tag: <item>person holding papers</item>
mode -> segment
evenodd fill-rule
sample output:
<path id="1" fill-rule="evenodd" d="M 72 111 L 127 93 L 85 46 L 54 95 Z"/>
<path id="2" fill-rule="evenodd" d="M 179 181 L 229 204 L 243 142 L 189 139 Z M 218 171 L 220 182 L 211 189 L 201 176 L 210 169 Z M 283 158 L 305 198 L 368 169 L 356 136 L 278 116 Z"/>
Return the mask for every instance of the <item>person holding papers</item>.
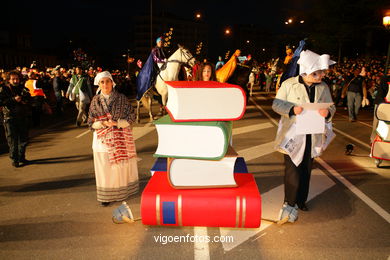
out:
<path id="1" fill-rule="evenodd" d="M 327 54 L 319 55 L 309 50 L 301 52 L 298 62 L 300 66 L 299 75 L 283 82 L 277 94 L 272 106 L 273 110 L 281 115 L 275 143 L 276 145 L 275 149 L 284 154 L 285 174 L 284 180 L 285 188 L 285 200 L 280 213 L 280 223 L 295 222 L 298 216 L 298 208 L 304 211 L 308 210 L 306 203 L 308 195 L 313 158 L 318 157 L 326 147 L 334 136 L 331 127 L 331 121 L 336 109 L 333 104 L 331 94 L 329 88 L 322 80 L 325 75 L 325 70 L 329 68 L 329 65 L 335 64 Z"/>

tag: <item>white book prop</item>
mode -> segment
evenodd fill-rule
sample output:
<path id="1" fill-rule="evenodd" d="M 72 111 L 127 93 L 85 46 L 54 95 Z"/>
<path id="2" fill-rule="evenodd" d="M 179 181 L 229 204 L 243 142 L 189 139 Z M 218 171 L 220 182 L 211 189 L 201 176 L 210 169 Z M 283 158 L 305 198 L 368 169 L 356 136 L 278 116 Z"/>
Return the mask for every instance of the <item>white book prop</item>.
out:
<path id="1" fill-rule="evenodd" d="M 378 126 L 376 130 L 377 133 L 381 138 L 384 141 L 390 142 L 390 123 L 387 123 L 383 121 L 378 121 Z"/>
<path id="2" fill-rule="evenodd" d="M 375 140 L 371 147 L 371 154 L 370 156 L 377 159 L 386 160 L 390 160 L 390 142 L 386 142 Z"/>
<path id="3" fill-rule="evenodd" d="M 169 116 L 167 115 L 154 122 L 156 126 L 158 134 L 158 146 L 154 156 L 157 157 L 168 157 L 194 159 L 217 160 L 222 159 L 226 154 L 231 136 L 232 130 L 232 121 L 218 121 L 196 122 L 172 122 Z"/>
<path id="4" fill-rule="evenodd" d="M 229 150 L 224 158 L 217 161 L 189 159 L 168 159 L 168 179 L 170 183 L 174 188 L 179 189 L 215 188 L 236 187 L 237 184 L 234 178 L 234 167 L 238 154 L 230 147 Z"/>
<path id="5" fill-rule="evenodd" d="M 166 108 L 171 117 L 172 120 L 176 122 L 193 121 L 224 121 L 239 120 L 244 114 L 246 106 L 246 100 L 244 91 L 240 86 L 212 81 L 169 81 L 165 83 L 168 85 L 168 102 Z"/>
<path id="6" fill-rule="evenodd" d="M 375 113 L 378 120 L 387 121 L 385 122 L 390 122 L 390 103 L 382 103 L 378 105 L 376 110 Z"/>

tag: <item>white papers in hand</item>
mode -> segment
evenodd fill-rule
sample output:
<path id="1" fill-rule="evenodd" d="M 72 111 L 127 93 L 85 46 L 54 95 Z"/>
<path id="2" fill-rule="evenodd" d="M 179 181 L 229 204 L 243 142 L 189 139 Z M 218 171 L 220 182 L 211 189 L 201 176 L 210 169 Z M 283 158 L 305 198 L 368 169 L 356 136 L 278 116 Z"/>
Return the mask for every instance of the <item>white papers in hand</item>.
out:
<path id="1" fill-rule="evenodd" d="M 313 110 L 326 109 L 330 107 L 330 106 L 334 104 L 332 103 L 305 103 L 298 105 L 300 106 L 305 110 Z"/>
<path id="2" fill-rule="evenodd" d="M 297 115 L 296 118 L 296 133 L 297 135 L 306 134 L 313 134 L 324 133 L 325 131 L 325 118 L 320 115 L 318 111 L 319 110 L 308 110 L 304 109 L 301 114 Z"/>

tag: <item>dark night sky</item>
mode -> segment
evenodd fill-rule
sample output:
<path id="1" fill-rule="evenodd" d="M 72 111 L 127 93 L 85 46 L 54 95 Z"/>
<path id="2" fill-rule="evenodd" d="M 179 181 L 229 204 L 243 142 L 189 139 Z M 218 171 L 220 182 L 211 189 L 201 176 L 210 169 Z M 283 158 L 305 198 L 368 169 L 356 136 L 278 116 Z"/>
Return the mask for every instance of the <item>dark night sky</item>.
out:
<path id="1" fill-rule="evenodd" d="M 120 34 L 127 31 L 131 22 L 131 17 L 138 14 L 150 14 L 150 0 L 126 1 L 77 0 L 59 1 L 32 1 L 20 0 L 18 1 L 8 1 L 5 14 L 2 18 L 6 20 L 0 24 L 15 28 L 23 28 L 32 31 L 34 35 L 39 34 L 38 40 L 42 46 L 49 46 L 54 44 L 63 37 L 71 33 L 93 32 L 100 35 L 93 39 L 92 44 L 104 45 L 109 41 L 120 41 Z M 222 26 L 236 24 L 258 24 L 270 28 L 276 28 L 282 24 L 286 3 L 294 4 L 295 9 L 303 8 L 303 0 L 284 1 L 280 0 L 264 1 L 243 0 L 237 1 L 225 0 L 205 1 L 153 0 L 153 10 L 156 14 L 161 11 L 169 12 L 182 17 L 191 19 L 198 10 L 202 13 L 204 22 Z"/>
<path id="2" fill-rule="evenodd" d="M 33 36 L 34 47 L 38 47 L 43 50 L 57 52 L 69 44 L 69 40 L 79 37 L 81 39 L 77 44 L 84 48 L 94 48 L 97 53 L 123 53 L 129 47 L 131 20 L 134 15 L 144 14 L 149 15 L 150 11 L 150 0 L 125 1 L 119 0 L 104 1 L 94 0 L 35 1 L 19 0 L 3 3 L 5 10 L 0 17 L 0 30 L 8 28 L 30 32 Z M 162 11 L 193 20 L 195 12 L 201 12 L 203 21 L 210 25 L 210 30 L 221 30 L 225 26 L 237 24 L 253 24 L 272 32 L 283 30 L 284 26 L 283 22 L 293 13 L 310 13 L 315 5 L 319 0 L 269 0 L 265 1 L 255 0 L 211 0 L 207 1 L 201 0 L 196 1 L 170 0 L 153 1 L 153 12 L 157 13 Z M 387 2 L 383 0 L 357 0 L 364 4 Z M 321 0 L 326 2 L 341 1 L 354 3 L 356 1 L 342 0 Z"/>

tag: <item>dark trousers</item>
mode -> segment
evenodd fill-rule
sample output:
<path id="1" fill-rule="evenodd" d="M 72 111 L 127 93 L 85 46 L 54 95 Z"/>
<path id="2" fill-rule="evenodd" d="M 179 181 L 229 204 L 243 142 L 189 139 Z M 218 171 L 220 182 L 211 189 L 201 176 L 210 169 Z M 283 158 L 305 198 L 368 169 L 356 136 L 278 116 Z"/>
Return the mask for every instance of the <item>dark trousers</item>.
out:
<path id="1" fill-rule="evenodd" d="M 285 173 L 284 179 L 285 189 L 285 201 L 291 206 L 302 204 L 306 202 L 308 196 L 309 190 L 310 179 L 312 167 L 313 160 L 311 157 L 311 135 L 306 135 L 306 142 L 304 154 L 302 162 L 297 166 L 293 163 L 291 159 L 288 155 L 284 155 Z"/>
<path id="2" fill-rule="evenodd" d="M 28 141 L 28 118 L 19 118 L 15 119 L 8 119 L 4 121 L 5 134 L 9 148 L 9 156 L 13 162 L 20 162 L 25 160 L 25 154 L 26 148 Z"/>

